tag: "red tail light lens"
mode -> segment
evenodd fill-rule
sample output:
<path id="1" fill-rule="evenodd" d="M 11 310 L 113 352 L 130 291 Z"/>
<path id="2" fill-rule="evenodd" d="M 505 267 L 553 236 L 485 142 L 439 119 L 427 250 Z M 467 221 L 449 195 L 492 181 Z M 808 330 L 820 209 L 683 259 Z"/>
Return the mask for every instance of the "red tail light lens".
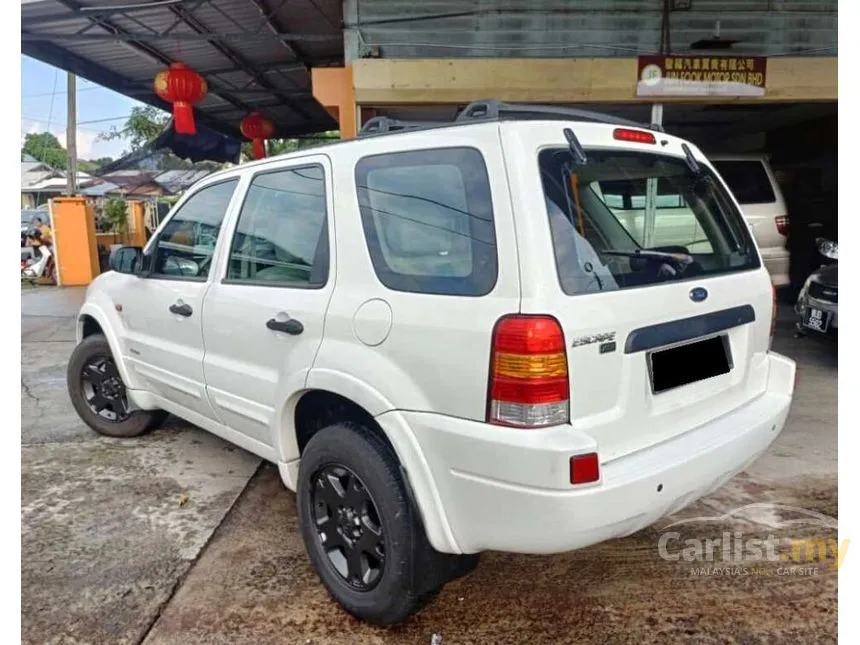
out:
<path id="1" fill-rule="evenodd" d="M 786 236 L 788 234 L 789 222 L 788 216 L 785 215 L 775 216 L 775 223 L 778 231 L 780 235 Z"/>
<path id="2" fill-rule="evenodd" d="M 633 129 L 619 128 L 614 130 L 613 136 L 616 140 L 633 142 L 651 144 L 656 144 L 656 139 L 653 133 Z"/>
<path id="3" fill-rule="evenodd" d="M 562 330 L 557 320 L 549 316 L 527 315 L 509 315 L 499 320 L 494 329 L 490 370 L 487 421 L 493 424 L 526 428 L 550 426 L 569 422 L 569 391 L 566 349 Z"/>
<path id="4" fill-rule="evenodd" d="M 598 481 L 600 478 L 598 454 L 594 453 L 588 453 L 588 454 L 571 457 L 570 462 L 570 484 L 583 484 Z"/>

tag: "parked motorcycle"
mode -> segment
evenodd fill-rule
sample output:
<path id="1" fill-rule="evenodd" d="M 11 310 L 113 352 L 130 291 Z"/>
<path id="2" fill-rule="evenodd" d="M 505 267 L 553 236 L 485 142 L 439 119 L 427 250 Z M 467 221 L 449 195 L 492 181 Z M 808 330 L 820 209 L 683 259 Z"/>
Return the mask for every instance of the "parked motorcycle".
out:
<path id="1" fill-rule="evenodd" d="M 817 250 L 821 257 L 821 266 L 807 278 L 801 290 L 795 306 L 795 311 L 798 317 L 796 324 L 796 332 L 798 336 L 815 336 L 836 340 L 838 336 L 838 244 L 830 239 L 819 237 L 816 241 Z"/>
<path id="2" fill-rule="evenodd" d="M 26 244 L 35 250 L 35 257 L 21 259 L 21 280 L 36 284 L 56 284 L 56 268 L 54 256 L 52 250 L 52 243 L 40 228 L 31 228 L 26 233 Z"/>

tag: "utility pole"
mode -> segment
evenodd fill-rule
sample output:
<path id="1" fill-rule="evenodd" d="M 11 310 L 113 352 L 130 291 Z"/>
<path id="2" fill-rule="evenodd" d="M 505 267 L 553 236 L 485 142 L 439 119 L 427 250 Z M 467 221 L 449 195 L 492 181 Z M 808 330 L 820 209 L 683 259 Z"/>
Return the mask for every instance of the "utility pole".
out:
<path id="1" fill-rule="evenodd" d="M 70 197 L 77 193 L 77 161 L 76 138 L 76 76 L 71 72 L 67 72 L 67 128 L 66 135 L 67 143 L 66 147 L 68 156 L 67 163 L 67 192 Z"/>

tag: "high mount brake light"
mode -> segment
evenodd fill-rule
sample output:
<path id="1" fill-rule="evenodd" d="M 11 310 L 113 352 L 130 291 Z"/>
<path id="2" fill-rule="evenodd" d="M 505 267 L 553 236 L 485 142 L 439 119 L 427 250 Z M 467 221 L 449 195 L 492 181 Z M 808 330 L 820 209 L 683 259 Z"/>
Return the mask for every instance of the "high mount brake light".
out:
<path id="1" fill-rule="evenodd" d="M 613 131 L 613 138 L 617 140 L 624 141 L 651 144 L 656 144 L 656 139 L 653 133 L 650 132 L 624 128 L 618 128 Z"/>
<path id="2" fill-rule="evenodd" d="M 497 321 L 493 334 L 489 381 L 487 419 L 489 423 L 522 428 L 535 428 L 569 423 L 569 391 L 566 349 L 562 330 L 557 320 L 551 316 L 533 315 L 508 315 Z"/>

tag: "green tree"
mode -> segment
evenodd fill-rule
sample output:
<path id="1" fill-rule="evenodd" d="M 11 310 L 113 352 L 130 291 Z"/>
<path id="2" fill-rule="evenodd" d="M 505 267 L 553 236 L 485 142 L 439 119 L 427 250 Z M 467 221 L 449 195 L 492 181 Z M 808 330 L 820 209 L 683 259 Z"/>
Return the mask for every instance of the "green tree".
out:
<path id="1" fill-rule="evenodd" d="M 22 152 L 27 153 L 39 161 L 48 165 L 56 169 L 65 169 L 67 165 L 67 153 L 56 136 L 48 132 L 42 132 L 40 133 L 29 133 L 25 135 L 24 143 L 22 147 Z"/>
<path id="2" fill-rule="evenodd" d="M 112 127 L 110 131 L 100 134 L 99 139 L 104 141 L 119 140 L 127 141 L 130 147 L 130 151 L 138 150 L 154 140 L 163 130 L 169 120 L 170 116 L 161 110 L 152 106 L 137 106 L 132 109 L 128 118 L 122 128 Z"/>
<path id="3" fill-rule="evenodd" d="M 339 140 L 340 136 L 338 131 L 329 131 L 322 133 L 302 138 L 284 139 L 271 139 L 267 140 L 267 156 L 274 156 L 291 152 L 303 149 L 315 147 L 333 141 Z M 244 142 L 242 148 L 242 156 L 246 159 L 253 159 L 251 142 Z"/>

